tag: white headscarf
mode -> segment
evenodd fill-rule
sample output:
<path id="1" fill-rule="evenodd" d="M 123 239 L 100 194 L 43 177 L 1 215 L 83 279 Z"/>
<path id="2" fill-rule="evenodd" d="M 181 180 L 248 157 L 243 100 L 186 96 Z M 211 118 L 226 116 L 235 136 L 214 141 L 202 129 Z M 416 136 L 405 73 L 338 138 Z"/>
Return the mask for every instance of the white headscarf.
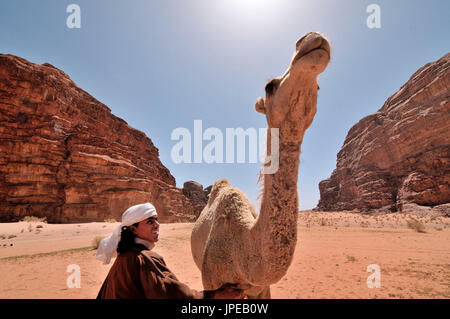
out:
<path id="1" fill-rule="evenodd" d="M 123 213 L 122 218 L 122 223 L 114 230 L 112 234 L 102 240 L 99 244 L 97 252 L 96 258 L 100 260 L 105 264 L 109 263 L 112 257 L 116 256 L 116 251 L 118 244 L 120 240 L 121 232 L 121 228 L 125 226 L 129 226 L 141 221 L 157 215 L 156 209 L 151 203 L 146 203 L 133 206 L 129 208 Z"/>

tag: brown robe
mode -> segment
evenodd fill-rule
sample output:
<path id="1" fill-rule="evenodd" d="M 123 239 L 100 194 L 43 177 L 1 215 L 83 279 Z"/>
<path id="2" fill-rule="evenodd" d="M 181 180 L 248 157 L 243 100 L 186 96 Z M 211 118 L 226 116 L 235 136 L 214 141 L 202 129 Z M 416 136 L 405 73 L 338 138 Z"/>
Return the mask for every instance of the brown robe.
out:
<path id="1" fill-rule="evenodd" d="M 149 250 L 143 245 L 137 243 L 127 251 L 118 255 L 105 280 L 98 294 L 97 299 L 142 299 L 146 298 L 153 299 L 192 299 L 213 298 L 213 291 L 205 291 L 199 292 L 190 288 L 185 284 L 181 283 L 177 278 L 167 267 L 162 257 L 156 253 Z"/>

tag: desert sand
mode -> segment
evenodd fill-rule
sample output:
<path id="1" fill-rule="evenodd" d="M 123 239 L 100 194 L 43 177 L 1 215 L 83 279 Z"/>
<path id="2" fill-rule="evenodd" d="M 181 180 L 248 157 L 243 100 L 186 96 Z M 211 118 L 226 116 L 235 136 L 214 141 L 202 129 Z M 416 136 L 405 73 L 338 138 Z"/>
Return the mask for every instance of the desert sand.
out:
<path id="1" fill-rule="evenodd" d="M 406 225 L 411 216 L 397 213 L 374 215 L 359 214 L 347 212 L 319 212 L 303 211 L 299 213 L 298 230 L 298 241 L 293 261 L 285 277 L 272 286 L 272 298 L 450 298 L 450 217 L 413 217 L 425 227 L 420 232 Z M 48 298 L 52 299 L 71 298 L 95 298 L 112 264 L 106 265 L 95 259 L 96 250 L 92 247 L 97 236 L 106 237 L 120 223 L 114 222 L 75 224 L 49 224 L 41 222 L 0 223 L 0 298 Z M 190 250 L 190 236 L 193 223 L 161 224 L 159 241 L 154 249 L 163 256 L 167 264 L 180 280 L 197 290 L 202 290 L 201 274 L 195 265 Z M 72 272 L 67 272 L 68 266 L 74 264 L 80 266 L 81 288 L 69 288 L 66 281 Z M 366 280 L 372 274 L 366 270 L 370 264 L 379 265 L 381 273 L 380 288 L 369 288 Z"/>

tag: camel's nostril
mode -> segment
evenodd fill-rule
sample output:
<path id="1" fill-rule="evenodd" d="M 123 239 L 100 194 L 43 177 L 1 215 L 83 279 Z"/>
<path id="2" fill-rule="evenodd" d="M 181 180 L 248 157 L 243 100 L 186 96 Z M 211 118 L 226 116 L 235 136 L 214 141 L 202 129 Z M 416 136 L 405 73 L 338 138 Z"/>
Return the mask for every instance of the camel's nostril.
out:
<path id="1" fill-rule="evenodd" d="M 305 34 L 302 38 L 301 38 L 297 41 L 296 45 L 296 49 L 298 52 L 300 45 L 303 41 L 310 33 Z"/>

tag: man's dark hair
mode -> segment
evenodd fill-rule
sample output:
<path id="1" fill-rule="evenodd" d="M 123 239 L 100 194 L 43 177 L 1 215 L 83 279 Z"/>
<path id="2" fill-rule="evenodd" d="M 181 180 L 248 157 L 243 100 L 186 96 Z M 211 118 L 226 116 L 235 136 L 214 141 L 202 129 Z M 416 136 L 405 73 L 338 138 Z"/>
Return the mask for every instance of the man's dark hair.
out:
<path id="1" fill-rule="evenodd" d="M 118 244 L 117 251 L 118 254 L 123 253 L 130 249 L 130 247 L 134 245 L 136 236 L 132 231 L 129 226 L 123 226 L 121 229 L 121 238 Z M 139 221 L 138 223 L 133 224 L 133 226 L 137 227 L 139 225 Z"/>

